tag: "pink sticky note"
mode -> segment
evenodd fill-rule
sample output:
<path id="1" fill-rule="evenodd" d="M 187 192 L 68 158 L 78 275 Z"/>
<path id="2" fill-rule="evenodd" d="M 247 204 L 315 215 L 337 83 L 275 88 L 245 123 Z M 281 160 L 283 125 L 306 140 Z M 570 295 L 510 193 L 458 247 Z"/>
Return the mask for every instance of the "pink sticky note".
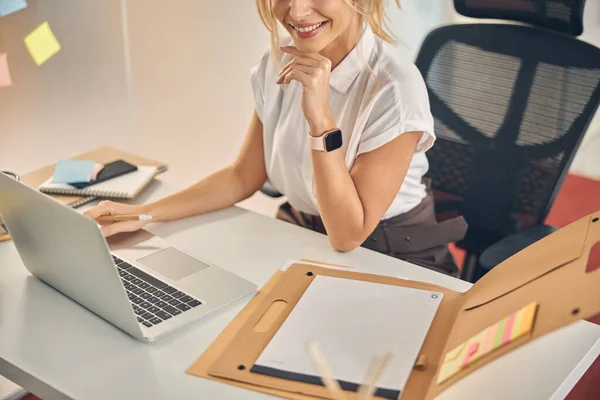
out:
<path id="1" fill-rule="evenodd" d="M 508 344 L 511 340 L 511 336 L 513 327 L 514 326 L 515 318 L 517 313 L 512 313 L 508 318 L 507 324 L 502 338 L 502 345 Z"/>
<path id="2" fill-rule="evenodd" d="M 8 65 L 7 57 L 7 53 L 0 53 L 0 87 L 4 87 L 11 86 L 12 82 Z"/>
<path id="3" fill-rule="evenodd" d="M 463 360 L 461 364 L 461 368 L 462 368 L 466 367 L 469 363 L 471 359 L 477 352 L 479 348 L 479 342 L 473 342 L 475 343 L 471 343 Z"/>

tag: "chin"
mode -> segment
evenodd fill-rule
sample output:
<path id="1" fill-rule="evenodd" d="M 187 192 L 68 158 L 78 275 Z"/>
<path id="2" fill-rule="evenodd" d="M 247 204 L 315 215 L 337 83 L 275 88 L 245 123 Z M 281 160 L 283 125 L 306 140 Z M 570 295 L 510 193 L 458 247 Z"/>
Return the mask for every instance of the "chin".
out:
<path id="1" fill-rule="evenodd" d="M 324 45 L 317 43 L 306 43 L 308 42 L 303 40 L 301 41 L 294 41 L 294 44 L 297 49 L 302 52 L 307 53 L 318 53 L 324 49 L 325 47 Z"/>

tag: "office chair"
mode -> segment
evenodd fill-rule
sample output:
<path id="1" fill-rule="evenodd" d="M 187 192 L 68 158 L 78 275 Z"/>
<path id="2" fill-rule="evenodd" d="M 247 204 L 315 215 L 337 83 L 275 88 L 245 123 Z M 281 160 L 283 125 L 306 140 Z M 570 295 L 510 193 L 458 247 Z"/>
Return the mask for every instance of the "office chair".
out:
<path id="1" fill-rule="evenodd" d="M 416 62 L 426 82 L 438 140 L 428 154 L 430 169 L 427 175 L 432 181 L 438 218 L 442 220 L 448 216 L 463 215 L 469 226 L 466 237 L 456 245 L 467 252 L 460 278 L 473 282 L 487 271 L 512 255 L 555 230 L 543 224 L 600 101 L 600 49 L 575 38 L 583 32 L 582 19 L 585 0 L 454 0 L 455 9 L 462 15 L 479 18 L 499 18 L 529 24 L 463 24 L 441 27 L 431 32 L 421 46 Z"/>

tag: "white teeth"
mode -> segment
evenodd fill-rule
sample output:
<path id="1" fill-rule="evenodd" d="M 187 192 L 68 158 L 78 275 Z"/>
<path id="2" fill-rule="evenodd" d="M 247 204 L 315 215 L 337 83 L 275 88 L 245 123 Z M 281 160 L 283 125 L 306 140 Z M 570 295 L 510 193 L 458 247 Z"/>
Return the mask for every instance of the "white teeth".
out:
<path id="1" fill-rule="evenodd" d="M 309 32 L 314 30 L 322 26 L 325 22 L 320 22 L 322 23 L 316 24 L 312 26 L 301 28 L 296 27 L 292 25 L 292 26 L 296 31 L 306 33 L 304 32 Z"/>

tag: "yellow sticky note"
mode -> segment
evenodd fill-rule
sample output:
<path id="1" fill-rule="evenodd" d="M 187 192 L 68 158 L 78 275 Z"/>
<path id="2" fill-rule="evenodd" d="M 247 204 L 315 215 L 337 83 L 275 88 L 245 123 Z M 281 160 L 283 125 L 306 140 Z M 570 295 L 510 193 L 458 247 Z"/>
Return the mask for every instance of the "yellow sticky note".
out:
<path id="1" fill-rule="evenodd" d="M 36 65 L 39 66 L 47 61 L 61 50 L 61 46 L 57 40 L 49 26 L 48 22 L 44 22 L 25 38 L 25 43 Z"/>
<path id="2" fill-rule="evenodd" d="M 466 344 L 466 341 L 447 353 L 445 357 L 443 363 L 447 363 L 456 359 L 459 355 Z"/>

